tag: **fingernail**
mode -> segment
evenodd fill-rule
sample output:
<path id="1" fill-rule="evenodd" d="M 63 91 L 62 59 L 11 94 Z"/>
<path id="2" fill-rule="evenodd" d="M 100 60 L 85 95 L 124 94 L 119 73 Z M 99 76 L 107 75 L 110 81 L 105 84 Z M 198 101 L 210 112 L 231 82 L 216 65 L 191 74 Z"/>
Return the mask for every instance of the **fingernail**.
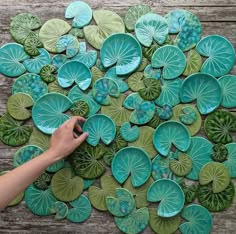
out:
<path id="1" fill-rule="evenodd" d="M 85 132 L 86 136 L 88 136 L 90 134 L 87 132 Z"/>

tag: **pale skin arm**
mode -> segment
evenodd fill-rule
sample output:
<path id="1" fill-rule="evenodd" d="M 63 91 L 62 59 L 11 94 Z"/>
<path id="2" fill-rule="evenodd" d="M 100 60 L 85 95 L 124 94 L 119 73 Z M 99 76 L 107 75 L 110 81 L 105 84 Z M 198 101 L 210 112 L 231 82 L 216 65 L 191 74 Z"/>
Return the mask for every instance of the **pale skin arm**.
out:
<path id="1" fill-rule="evenodd" d="M 51 137 L 50 148 L 45 152 L 39 156 L 33 159 L 13 170 L 0 177 L 0 209 L 5 208 L 19 193 L 23 191 L 41 175 L 45 171 L 47 167 L 72 153 L 82 142 L 84 142 L 88 135 L 88 133 L 82 133 L 79 137 L 75 134 L 73 130 L 75 129 L 79 132 L 83 132 L 81 128 L 77 123 L 79 121 L 85 121 L 85 119 L 81 117 L 73 117 L 67 121 L 59 127 Z"/>

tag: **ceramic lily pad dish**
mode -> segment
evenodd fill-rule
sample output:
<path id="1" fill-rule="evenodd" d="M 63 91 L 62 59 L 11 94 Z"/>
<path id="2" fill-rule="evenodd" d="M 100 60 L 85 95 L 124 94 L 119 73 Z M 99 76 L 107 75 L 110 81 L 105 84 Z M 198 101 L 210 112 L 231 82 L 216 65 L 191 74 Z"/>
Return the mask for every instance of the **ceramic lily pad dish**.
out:
<path id="1" fill-rule="evenodd" d="M 59 201 L 58 201 L 54 203 L 50 209 L 50 213 L 52 214 L 56 214 L 55 217 L 56 220 L 61 220 L 65 218 L 66 218 L 66 217 L 68 213 L 68 207 L 66 203 Z"/>
<path id="2" fill-rule="evenodd" d="M 179 226 L 180 231 L 184 234 L 193 233 L 202 233 L 207 234 L 211 232 L 213 225 L 213 220 L 211 215 L 209 211 L 205 208 L 197 204 L 193 204 L 184 208 L 184 209 L 181 213 L 181 217 L 187 221 L 183 223 Z"/>
<path id="3" fill-rule="evenodd" d="M 147 200 L 150 202 L 160 202 L 157 209 L 157 215 L 158 215 L 165 218 L 172 217 L 180 213 L 183 208 L 184 204 L 184 194 L 180 186 L 175 182 L 171 180 L 167 179 L 162 179 L 155 181 L 149 188 L 149 189 L 147 193 Z"/>
<path id="4" fill-rule="evenodd" d="M 116 180 L 121 184 L 126 181 L 129 175 L 131 175 L 131 181 L 134 187 L 137 187 L 142 185 L 147 181 L 150 176 L 151 172 L 151 162 L 146 152 L 139 148 L 135 147 L 126 147 L 117 152 L 117 153 L 113 159 L 112 164 L 112 168 L 111 166 L 112 173 Z"/>
<path id="5" fill-rule="evenodd" d="M 13 161 L 13 167 L 15 168 L 22 165 L 32 159 L 38 156 L 44 152 L 42 149 L 37 146 L 33 145 L 27 145 L 22 147 L 14 154 Z"/>
<path id="6" fill-rule="evenodd" d="M 48 189 L 51 181 L 51 175 L 47 174 L 49 173 L 43 172 L 33 183 L 33 184 L 37 189 L 44 190 Z"/>
<path id="7" fill-rule="evenodd" d="M 147 126 L 149 126 L 153 128 L 153 129 L 157 128 L 157 127 L 161 122 L 161 120 L 158 114 L 155 112 L 153 117 L 147 124 Z"/>
<path id="8" fill-rule="evenodd" d="M 102 158 L 105 153 L 105 152 L 104 148 L 100 145 L 93 147 L 87 144 L 83 144 L 77 150 L 73 152 L 70 159 L 72 166 L 72 167 L 76 174 L 86 179 L 93 179 L 98 177 L 102 175 L 105 171 L 105 166 L 103 162 L 102 163 Z"/>
<path id="9" fill-rule="evenodd" d="M 67 202 L 75 200 L 82 193 L 83 189 L 83 179 L 78 176 L 76 176 L 71 168 L 64 168 L 56 173 L 53 177 L 51 183 L 51 188 L 53 193 L 56 198 L 62 201 Z"/>
<path id="10" fill-rule="evenodd" d="M 184 54 L 178 47 L 170 45 L 165 45 L 156 50 L 152 57 L 151 65 L 155 68 L 163 68 L 162 75 L 163 79 L 172 79 L 176 78 L 182 74 L 186 66 L 186 58 Z"/>
<path id="11" fill-rule="evenodd" d="M 77 28 L 73 28 L 69 31 L 69 35 L 70 34 L 78 38 L 79 38 L 83 39 L 85 36 L 83 30 L 84 29 Z"/>
<path id="12" fill-rule="evenodd" d="M 116 195 L 115 197 L 111 196 L 107 196 L 106 199 L 106 205 L 108 209 L 109 212 L 113 215 L 117 217 L 122 217 L 126 216 L 132 212 L 134 210 L 135 206 L 135 201 L 132 194 L 127 190 L 123 188 L 117 188 L 116 191 Z"/>
<path id="13" fill-rule="evenodd" d="M 147 153 L 151 160 L 153 158 L 157 155 L 157 152 L 153 144 L 153 142 L 152 138 L 154 133 L 154 129 L 152 127 L 146 126 L 142 126 L 138 128 L 140 133 L 138 139 L 133 142 L 131 142 L 130 141 L 129 146 L 133 146 L 138 147 L 142 149 Z"/>
<path id="14" fill-rule="evenodd" d="M 145 88 L 140 89 L 139 92 L 140 96 L 144 99 L 149 101 L 154 100 L 159 97 L 159 96 L 161 92 L 161 85 L 160 81 L 153 78 L 148 78 L 150 79 L 145 79 L 144 78 L 143 83 L 145 87 Z"/>
<path id="15" fill-rule="evenodd" d="M 206 139 L 202 137 L 192 137 L 191 140 L 190 146 L 186 153 L 192 160 L 192 169 L 188 175 L 185 177 L 192 180 L 198 180 L 199 178 L 199 173 L 202 167 L 206 164 L 212 161 L 211 157 L 212 149 L 212 144 Z"/>
<path id="16" fill-rule="evenodd" d="M 80 223 L 85 221 L 86 220 L 90 217 L 92 211 L 91 204 L 89 200 L 85 195 L 80 195 L 76 200 L 72 201 L 69 204 L 74 208 L 69 209 L 68 213 L 66 217 L 69 221 L 76 223 Z"/>
<path id="17" fill-rule="evenodd" d="M 236 130 L 236 116 L 230 112 L 225 110 L 216 110 L 216 111 L 207 116 L 207 117 L 204 124 L 204 129 L 207 136 L 210 140 L 216 143 L 220 143 L 224 144 L 229 143 L 233 141 L 233 135 Z"/>
<path id="18" fill-rule="evenodd" d="M 114 123 L 112 119 L 109 117 L 105 115 L 101 114 L 96 114 L 87 119 L 83 126 L 83 131 L 89 133 L 89 135 L 86 140 L 90 145 L 94 146 L 98 145 L 98 144 L 100 140 L 105 144 L 107 145 L 111 143 L 115 137 L 116 132 L 116 128 Z"/>
<path id="19" fill-rule="evenodd" d="M 29 139 L 33 129 L 32 128 L 31 126 L 22 125 L 22 123 L 17 121 L 12 118 L 9 114 L 6 113 L 1 116 L 0 117 L 0 141 L 5 144 L 7 145 L 14 146 L 19 146 L 25 144 Z"/>
<path id="20" fill-rule="evenodd" d="M 33 213 L 40 216 L 47 216 L 51 214 L 50 211 L 50 209 L 55 202 L 57 201 L 53 194 L 50 187 L 46 190 L 42 190 L 38 189 L 33 185 L 31 185 L 26 189 L 25 194 L 25 200 L 27 208 Z"/>
<path id="21" fill-rule="evenodd" d="M 178 33 L 177 37 L 176 37 L 174 42 L 181 50 L 186 51 L 194 47 L 198 42 L 201 38 L 202 28 L 201 24 L 198 18 L 192 13 L 185 10 L 173 10 L 168 13 L 165 17 L 169 27 L 169 33 L 173 34 Z"/>
<path id="22" fill-rule="evenodd" d="M 141 89 L 145 88 L 144 81 L 143 83 L 144 78 L 145 78 L 143 73 L 141 72 L 136 72 L 132 74 L 128 79 L 128 84 L 130 89 L 135 92 L 139 91 Z"/>
<path id="23" fill-rule="evenodd" d="M 88 196 L 92 206 L 98 210 L 102 211 L 106 211 L 107 210 L 106 203 L 106 197 L 109 196 L 115 196 L 116 187 L 117 188 L 121 187 L 120 186 L 112 176 L 104 175 L 103 175 L 100 180 L 101 188 L 95 186 L 91 186 L 88 191 Z"/>
<path id="24" fill-rule="evenodd" d="M 65 165 L 65 161 L 66 160 L 62 159 L 60 160 L 55 163 L 54 163 L 51 165 L 46 169 L 48 173 L 49 172 L 54 173 L 62 169 L 62 167 L 63 169 Z"/>
<path id="25" fill-rule="evenodd" d="M 43 46 L 42 42 L 39 40 L 38 36 L 32 35 L 34 36 L 31 36 L 27 37 L 24 43 L 24 49 L 27 54 L 31 56 L 38 56 L 40 54 L 39 49 L 40 48 L 44 47 Z"/>
<path id="26" fill-rule="evenodd" d="M 45 151 L 46 150 L 49 148 L 50 142 L 50 136 L 43 133 L 35 128 L 34 128 L 29 140 L 29 144 L 31 145 L 35 145 L 39 147 L 40 148 Z"/>
<path id="27" fill-rule="evenodd" d="M 62 54 L 57 54 L 53 56 L 52 59 L 52 65 L 56 67 L 58 69 L 64 64 L 69 61 L 66 55 Z"/>
<path id="28" fill-rule="evenodd" d="M 185 69 L 183 73 L 184 76 L 188 76 L 198 72 L 200 71 L 202 64 L 202 59 L 199 53 L 195 52 L 197 51 L 193 49 L 189 51 L 187 57 L 187 64 Z"/>
<path id="29" fill-rule="evenodd" d="M 128 142 L 132 142 L 136 140 L 137 140 L 138 136 L 139 138 L 140 133 L 139 128 L 136 126 L 131 127 L 131 124 L 128 122 L 125 123 L 121 126 L 120 131 L 121 136 L 124 140 Z"/>
<path id="30" fill-rule="evenodd" d="M 130 214 L 124 217 L 115 217 L 115 223 L 118 228 L 123 232 L 128 234 L 129 233 L 137 234 L 138 233 L 142 232 L 148 226 L 149 216 L 148 208 L 144 207 L 134 211 Z"/>
<path id="31" fill-rule="evenodd" d="M 157 80 L 161 78 L 161 69 L 159 69 L 153 68 L 150 64 L 146 66 L 144 70 L 144 77 L 147 78 L 152 78 Z"/>
<path id="32" fill-rule="evenodd" d="M 89 112 L 89 105 L 84 101 L 77 101 L 75 102 L 74 102 L 71 108 L 70 109 L 70 110 L 74 116 L 77 116 L 86 117 Z"/>
<path id="33" fill-rule="evenodd" d="M 188 106 L 187 107 L 183 107 L 182 110 L 183 114 L 180 115 L 179 118 L 182 123 L 186 125 L 190 125 L 196 122 L 197 118 L 197 114 L 195 110 L 192 107 Z"/>
<path id="34" fill-rule="evenodd" d="M 62 67 L 58 70 L 58 74 L 57 78 L 58 82 L 62 88 L 66 88 L 72 86 L 73 83 L 76 82 L 80 89 L 85 90 L 90 86 L 92 78 L 92 76 L 91 72 L 88 67 L 84 64 L 80 62 L 76 61 L 70 61 L 61 66 Z"/>
<path id="35" fill-rule="evenodd" d="M 91 68 L 96 63 L 97 57 L 97 52 L 98 51 L 92 50 L 87 51 L 86 48 L 86 43 L 84 42 L 80 42 L 79 51 L 79 52 L 76 56 L 72 58 L 72 61 L 78 61 L 84 64 L 89 68 Z"/>
<path id="36" fill-rule="evenodd" d="M 222 106 L 226 108 L 232 108 L 236 107 L 236 76 L 232 75 L 225 75 L 218 79 L 219 82 L 222 90 L 222 97 L 221 106 Z"/>
<path id="37" fill-rule="evenodd" d="M 128 144 L 121 136 L 120 131 L 120 127 L 116 127 L 116 133 L 115 137 L 113 141 L 113 143 L 115 146 L 117 150 L 119 150 L 127 146 Z"/>
<path id="38" fill-rule="evenodd" d="M 47 83 L 50 83 L 56 80 L 55 71 L 56 73 L 56 67 L 52 65 L 46 65 L 42 67 L 39 74 L 42 80 Z"/>
<path id="39" fill-rule="evenodd" d="M 147 13 L 139 18 L 136 23 L 135 26 L 135 34 L 137 38 L 141 44 L 147 47 L 150 47 L 154 41 L 160 45 L 164 43 L 167 37 L 168 33 L 168 25 L 165 19 L 161 16 L 155 13 Z"/>
<path id="40" fill-rule="evenodd" d="M 197 44 L 196 49 L 197 52 L 201 55 L 208 58 L 206 59 L 201 68 L 201 72 L 207 73 L 210 74 L 215 77 L 219 77 L 227 74 L 233 68 L 235 61 L 235 50 L 233 46 L 230 41 L 225 38 L 225 37 L 217 35 L 210 35 L 201 39 L 201 41 Z"/>
<path id="41" fill-rule="evenodd" d="M 10 43 L 3 45 L 0 49 L 0 72 L 6 76 L 11 77 L 16 77 L 22 75 L 26 70 L 25 66 L 21 63 L 30 57 L 29 56 L 29 55 L 25 53 L 23 46 L 19 44 L 15 43 Z"/>
<path id="42" fill-rule="evenodd" d="M 54 82 L 48 84 L 48 92 L 51 93 L 56 93 L 54 92 L 58 93 L 63 94 L 61 95 L 67 96 L 69 92 L 68 90 L 61 87 L 57 81 L 56 79 Z"/>
<path id="43" fill-rule="evenodd" d="M 215 161 L 219 162 L 223 162 L 227 159 L 228 155 L 228 150 L 225 145 L 221 143 L 218 143 L 213 146 L 213 151 L 211 155 L 212 159 Z"/>
<path id="44" fill-rule="evenodd" d="M 176 121 L 168 121 L 159 125 L 156 129 L 153 136 L 153 143 L 156 149 L 161 155 L 166 156 L 167 156 L 171 149 L 172 144 L 179 150 L 184 152 L 188 150 L 190 143 L 190 135 L 188 129 L 182 124 Z"/>
<path id="45" fill-rule="evenodd" d="M 142 52 L 140 44 L 138 42 L 132 35 L 123 33 L 118 33 L 110 36 L 106 39 L 102 45 L 100 53 L 100 57 L 103 65 L 107 68 L 107 67 L 111 67 L 112 65 L 116 65 L 116 74 L 119 75 L 124 75 L 128 74 L 132 72 L 138 68 L 141 62 L 142 58 Z"/>
<path id="46" fill-rule="evenodd" d="M 212 181 L 212 189 L 213 193 L 217 193 L 221 192 L 226 189 L 230 182 L 230 176 L 229 172 L 227 168 L 224 164 L 217 162 L 209 162 L 202 167 L 199 173 L 199 182 L 201 185 L 205 185 L 211 183 Z"/>
<path id="47" fill-rule="evenodd" d="M 157 215 L 156 209 L 152 208 L 150 208 L 149 211 L 150 218 L 149 223 L 151 228 L 155 233 L 166 234 L 171 234 L 176 232 L 181 222 L 180 215 L 172 216 L 174 217 L 165 218 Z"/>
<path id="48" fill-rule="evenodd" d="M 8 101 L 7 102 L 7 110 L 10 115 L 15 119 L 20 120 L 25 120 L 31 117 L 31 112 L 26 108 L 29 108 L 33 106 L 34 102 L 30 95 L 29 95 L 25 93 L 16 93 L 9 97 Z"/>
<path id="49" fill-rule="evenodd" d="M 230 173 L 231 178 L 236 178 L 236 143 L 232 143 L 225 145 L 226 148 L 228 153 L 227 156 L 227 160 L 223 162 L 223 163 Z"/>
<path id="50" fill-rule="evenodd" d="M 107 147 L 106 150 L 105 155 L 104 153 L 103 159 L 106 165 L 110 167 L 111 167 L 112 161 L 115 155 L 118 151 L 118 150 L 115 144 L 112 143 L 112 144 Z"/>
<path id="51" fill-rule="evenodd" d="M 187 78 L 183 81 L 180 94 L 180 98 L 183 103 L 188 103 L 193 101 L 196 100 L 198 109 L 201 114 L 208 114 L 216 109 L 220 105 L 222 98 L 222 93 L 220 85 L 218 81 L 211 75 L 203 73 L 195 73 Z"/>
<path id="52" fill-rule="evenodd" d="M 94 98 L 99 104 L 104 105 L 108 105 L 111 103 L 110 98 L 110 96 L 115 97 L 119 97 L 120 93 L 119 88 L 116 82 L 109 78 L 105 78 L 107 77 L 99 79 L 94 83 L 93 88 L 93 96 Z"/>
<path id="53" fill-rule="evenodd" d="M 100 49 L 102 44 L 107 37 L 114 33 L 123 33 L 125 32 L 125 28 L 124 23 L 122 19 L 119 15 L 112 11 L 106 10 L 96 10 L 94 11 L 93 12 L 93 18 L 97 25 L 91 25 L 87 26 L 83 29 L 84 31 L 85 37 L 89 44 L 90 44 L 95 48 L 99 50 Z"/>
<path id="54" fill-rule="evenodd" d="M 185 195 L 185 204 L 187 204 L 192 203 L 195 199 L 197 195 L 197 193 L 198 187 L 194 184 L 187 186 L 185 183 L 186 182 L 181 183 L 180 185 L 182 188 Z"/>
<path id="55" fill-rule="evenodd" d="M 90 23 L 90 22 L 92 18 L 92 10 L 88 4 L 84 2 L 80 1 L 73 1 L 75 2 L 71 2 L 67 7 L 65 13 L 65 18 L 67 19 L 71 19 L 73 18 L 72 26 L 76 28 L 82 28 Z"/>
<path id="56" fill-rule="evenodd" d="M 152 62 L 151 61 L 152 57 L 155 51 L 159 48 L 160 48 L 160 46 L 156 44 L 153 45 L 149 46 L 151 47 L 142 47 L 142 52 L 144 57 L 148 59 L 148 61 Z"/>
<path id="57" fill-rule="evenodd" d="M 66 21 L 59 19 L 50 19 L 44 23 L 39 32 L 39 37 L 41 41 L 43 44 L 44 48 L 50 52 L 55 53 L 57 52 L 56 48 L 56 44 L 59 38 L 63 35 L 67 33 L 71 28 L 71 27 Z"/>
<path id="58" fill-rule="evenodd" d="M 12 92 L 13 94 L 20 93 L 24 93 L 28 94 L 32 97 L 34 101 L 36 101 L 42 96 L 47 93 L 48 93 L 48 88 L 45 82 L 43 82 L 39 75 L 38 75 L 31 73 L 26 73 L 14 81 L 12 88 Z"/>
<path id="59" fill-rule="evenodd" d="M 35 124 L 39 130 L 47 134 L 51 134 L 63 123 L 70 118 L 70 117 L 62 112 L 66 111 L 71 107 L 72 103 L 67 97 L 61 94 L 57 93 L 49 93 L 40 98 L 35 104 L 32 111 L 32 118 Z"/>
<path id="60" fill-rule="evenodd" d="M 213 193 L 211 184 L 205 185 L 199 185 L 198 192 L 198 199 L 201 205 L 207 208 L 209 211 L 216 212 L 222 211 L 228 208 L 233 202 L 235 191 L 234 185 L 231 181 L 230 183 L 226 189 L 221 192 L 217 193 Z"/>
<path id="61" fill-rule="evenodd" d="M 173 113 L 172 107 L 170 105 L 166 104 L 161 108 L 157 108 L 156 111 L 158 115 L 160 118 L 160 119 L 164 120 L 168 120 L 172 117 Z"/>

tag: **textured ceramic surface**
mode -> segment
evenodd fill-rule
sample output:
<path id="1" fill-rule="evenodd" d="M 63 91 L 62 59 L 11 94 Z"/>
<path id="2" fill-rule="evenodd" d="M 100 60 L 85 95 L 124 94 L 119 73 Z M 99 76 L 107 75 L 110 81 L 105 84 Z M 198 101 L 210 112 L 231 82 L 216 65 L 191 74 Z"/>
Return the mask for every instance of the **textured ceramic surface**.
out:
<path id="1" fill-rule="evenodd" d="M 227 152 L 228 150 L 227 161 L 226 159 L 223 163 L 229 171 L 230 173 L 231 178 L 236 178 L 236 143 L 229 143 L 231 144 L 227 144 L 226 146 Z"/>
<path id="2" fill-rule="evenodd" d="M 131 124 L 129 122 L 125 122 L 121 127 L 120 129 L 120 133 L 123 139 L 128 142 L 132 142 L 136 140 L 139 137 L 140 133 L 139 128 L 136 126 L 131 127 Z"/>

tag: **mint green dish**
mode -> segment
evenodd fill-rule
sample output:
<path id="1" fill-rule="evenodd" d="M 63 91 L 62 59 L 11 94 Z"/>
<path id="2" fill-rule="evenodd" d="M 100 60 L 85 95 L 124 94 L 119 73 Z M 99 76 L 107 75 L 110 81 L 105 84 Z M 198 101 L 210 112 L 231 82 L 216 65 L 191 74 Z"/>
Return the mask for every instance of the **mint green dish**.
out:
<path id="1" fill-rule="evenodd" d="M 132 142 L 139 138 L 140 132 L 138 126 L 135 126 L 131 127 L 131 124 L 128 122 L 126 122 L 121 126 L 120 131 L 121 136 L 125 141 L 130 142 Z"/>
<path id="2" fill-rule="evenodd" d="M 231 178 L 236 178 L 236 143 L 230 143 L 225 145 L 228 151 L 227 160 L 226 159 L 223 163 L 229 171 Z"/>

